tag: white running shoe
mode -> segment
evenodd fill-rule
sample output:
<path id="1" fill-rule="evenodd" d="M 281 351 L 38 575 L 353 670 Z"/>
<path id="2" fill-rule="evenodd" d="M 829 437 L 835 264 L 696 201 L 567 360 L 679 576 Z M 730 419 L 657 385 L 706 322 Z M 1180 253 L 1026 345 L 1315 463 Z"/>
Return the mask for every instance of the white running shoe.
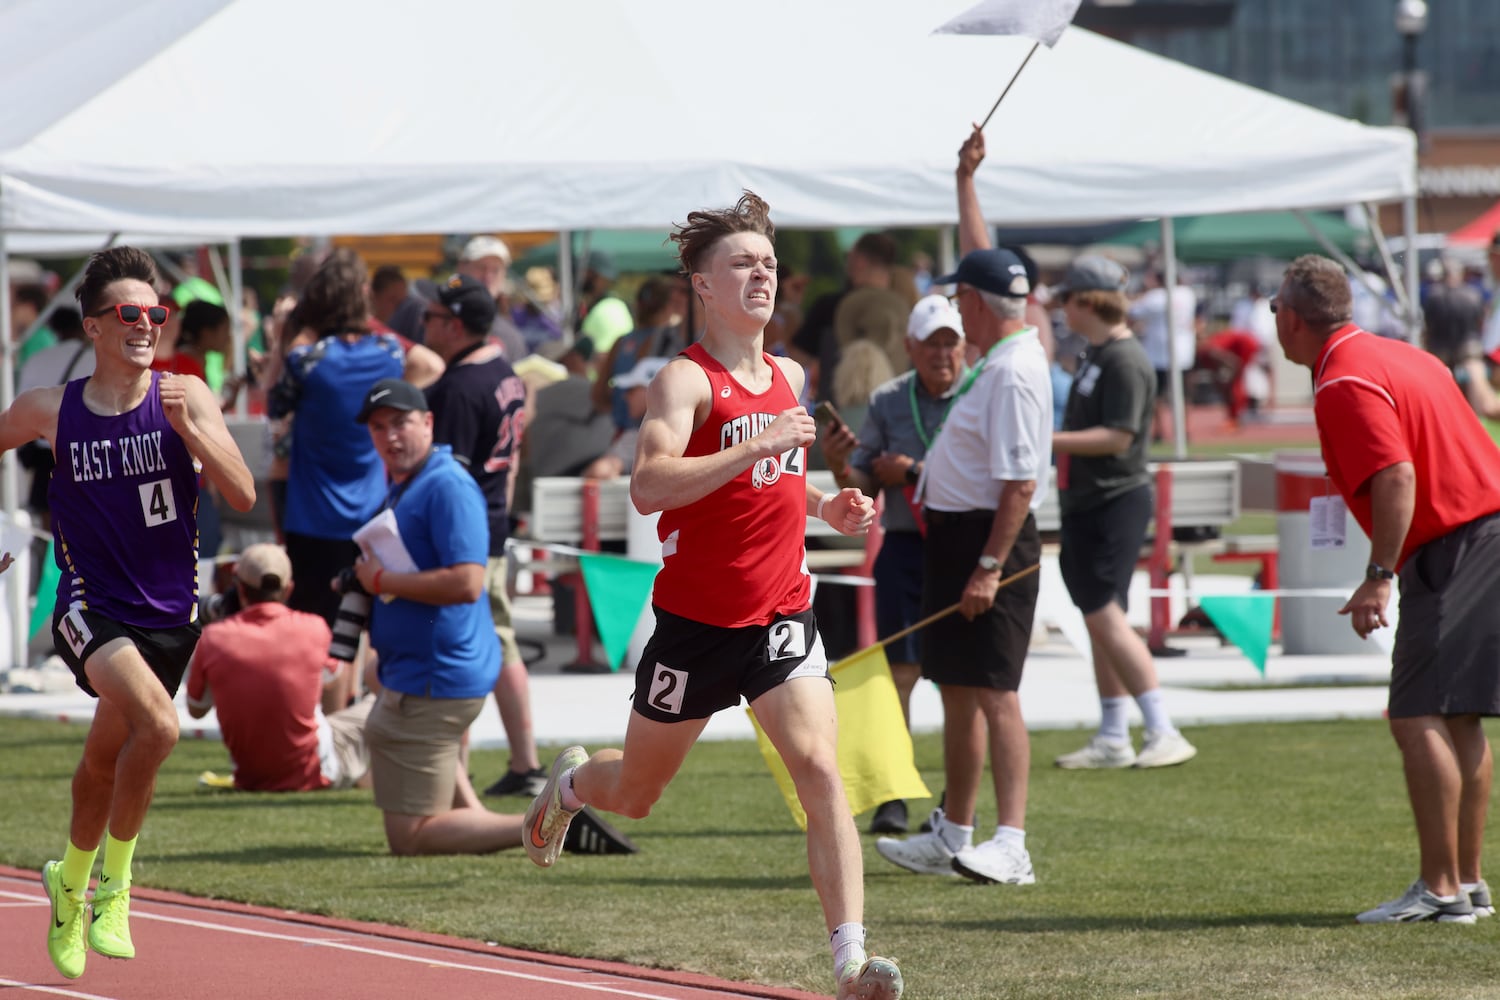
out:
<path id="1" fill-rule="evenodd" d="M 1469 893 L 1470 901 L 1476 918 L 1489 917 L 1495 915 L 1495 909 L 1489 888 L 1485 880 L 1481 879 Z"/>
<path id="2" fill-rule="evenodd" d="M 941 831 L 946 824 L 942 808 L 935 808 L 931 816 L 932 831 L 915 834 L 904 839 L 888 837 L 877 838 L 875 845 L 877 852 L 885 859 L 903 868 L 921 874 L 951 876 L 955 874 L 951 863 L 956 855 L 941 838 Z"/>
<path id="3" fill-rule="evenodd" d="M 1142 748 L 1132 766 L 1140 769 L 1172 766 L 1184 763 L 1196 756 L 1197 750 L 1179 731 L 1173 730 L 1160 732 L 1146 731 Z"/>
<path id="4" fill-rule="evenodd" d="M 1034 884 L 1036 880 L 1028 850 L 1012 843 L 993 838 L 982 843 L 959 852 L 951 863 L 954 871 L 977 882 L 1022 885 Z"/>
<path id="5" fill-rule="evenodd" d="M 837 978 L 837 1000 L 900 1000 L 904 990 L 904 978 L 895 960 L 874 956 L 862 962 L 851 960 L 840 971 Z"/>
<path id="6" fill-rule="evenodd" d="M 1445 900 L 1429 891 L 1424 881 L 1419 878 L 1408 889 L 1404 895 L 1357 915 L 1356 921 L 1363 924 L 1430 921 L 1475 924 L 1476 918 L 1470 894 L 1461 892 L 1452 900 Z"/>
<path id="7" fill-rule="evenodd" d="M 1137 762 L 1137 756 L 1129 741 L 1119 741 L 1107 739 L 1096 734 L 1083 748 L 1057 757 L 1054 762 L 1057 767 L 1065 769 L 1113 769 L 1128 768 Z"/>

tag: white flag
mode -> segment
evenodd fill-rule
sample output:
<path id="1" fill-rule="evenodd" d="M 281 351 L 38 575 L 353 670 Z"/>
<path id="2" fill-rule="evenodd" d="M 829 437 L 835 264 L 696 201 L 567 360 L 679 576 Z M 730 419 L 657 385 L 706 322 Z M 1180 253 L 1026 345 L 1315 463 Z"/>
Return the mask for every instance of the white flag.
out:
<path id="1" fill-rule="evenodd" d="M 1031 38 L 1050 47 L 1054 46 L 1077 12 L 1082 0 L 982 0 L 978 4 L 935 29 L 933 33 L 1007 35 L 1017 35 Z"/>

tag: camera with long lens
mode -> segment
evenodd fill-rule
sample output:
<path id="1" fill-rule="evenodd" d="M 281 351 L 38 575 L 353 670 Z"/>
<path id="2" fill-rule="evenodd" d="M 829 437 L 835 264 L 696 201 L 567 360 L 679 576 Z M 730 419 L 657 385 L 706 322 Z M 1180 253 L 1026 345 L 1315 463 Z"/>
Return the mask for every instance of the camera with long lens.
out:
<path id="1" fill-rule="evenodd" d="M 352 663 L 356 658 L 361 635 L 367 624 L 372 605 L 371 595 L 361 585 L 353 567 L 342 570 L 339 575 L 337 590 L 342 596 L 333 625 L 329 653 L 330 658 Z"/>
<path id="2" fill-rule="evenodd" d="M 200 603 L 199 620 L 205 624 L 221 620 L 237 613 L 242 609 L 238 588 L 232 585 L 227 590 L 209 595 Z"/>

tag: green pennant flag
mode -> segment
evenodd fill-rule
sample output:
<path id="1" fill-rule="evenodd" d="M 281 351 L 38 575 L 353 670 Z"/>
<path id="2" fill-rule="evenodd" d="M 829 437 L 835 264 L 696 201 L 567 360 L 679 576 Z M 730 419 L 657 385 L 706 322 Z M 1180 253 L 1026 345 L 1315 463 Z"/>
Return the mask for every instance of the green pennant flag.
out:
<path id="1" fill-rule="evenodd" d="M 60 571 L 54 557 L 53 542 L 49 540 L 46 547 L 41 573 L 29 622 L 28 637 L 34 639 L 41 629 L 49 627 L 55 606 L 57 586 L 60 578 Z"/>
<path id="2" fill-rule="evenodd" d="M 619 556 L 585 553 L 578 556 L 593 615 L 609 666 L 613 670 L 618 671 L 641 613 L 650 596 L 655 576 L 660 568 L 659 564 L 634 561 Z"/>
<path id="3" fill-rule="evenodd" d="M 1200 606 L 1218 630 L 1250 659 L 1260 673 L 1264 676 L 1268 649 L 1272 636 L 1276 599 L 1273 595 L 1251 594 L 1230 596 L 1203 596 L 1200 601 Z"/>

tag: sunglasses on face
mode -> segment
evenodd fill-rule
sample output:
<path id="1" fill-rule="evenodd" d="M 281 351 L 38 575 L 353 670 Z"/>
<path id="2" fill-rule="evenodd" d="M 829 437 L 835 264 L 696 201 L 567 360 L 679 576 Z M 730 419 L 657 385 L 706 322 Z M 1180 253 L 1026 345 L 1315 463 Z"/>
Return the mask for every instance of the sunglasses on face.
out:
<path id="1" fill-rule="evenodd" d="M 160 305 L 147 307 L 134 304 L 121 303 L 89 315 L 95 319 L 114 311 L 121 323 L 128 326 L 137 325 L 144 311 L 150 325 L 159 327 L 165 324 L 170 314 L 169 307 Z"/>

